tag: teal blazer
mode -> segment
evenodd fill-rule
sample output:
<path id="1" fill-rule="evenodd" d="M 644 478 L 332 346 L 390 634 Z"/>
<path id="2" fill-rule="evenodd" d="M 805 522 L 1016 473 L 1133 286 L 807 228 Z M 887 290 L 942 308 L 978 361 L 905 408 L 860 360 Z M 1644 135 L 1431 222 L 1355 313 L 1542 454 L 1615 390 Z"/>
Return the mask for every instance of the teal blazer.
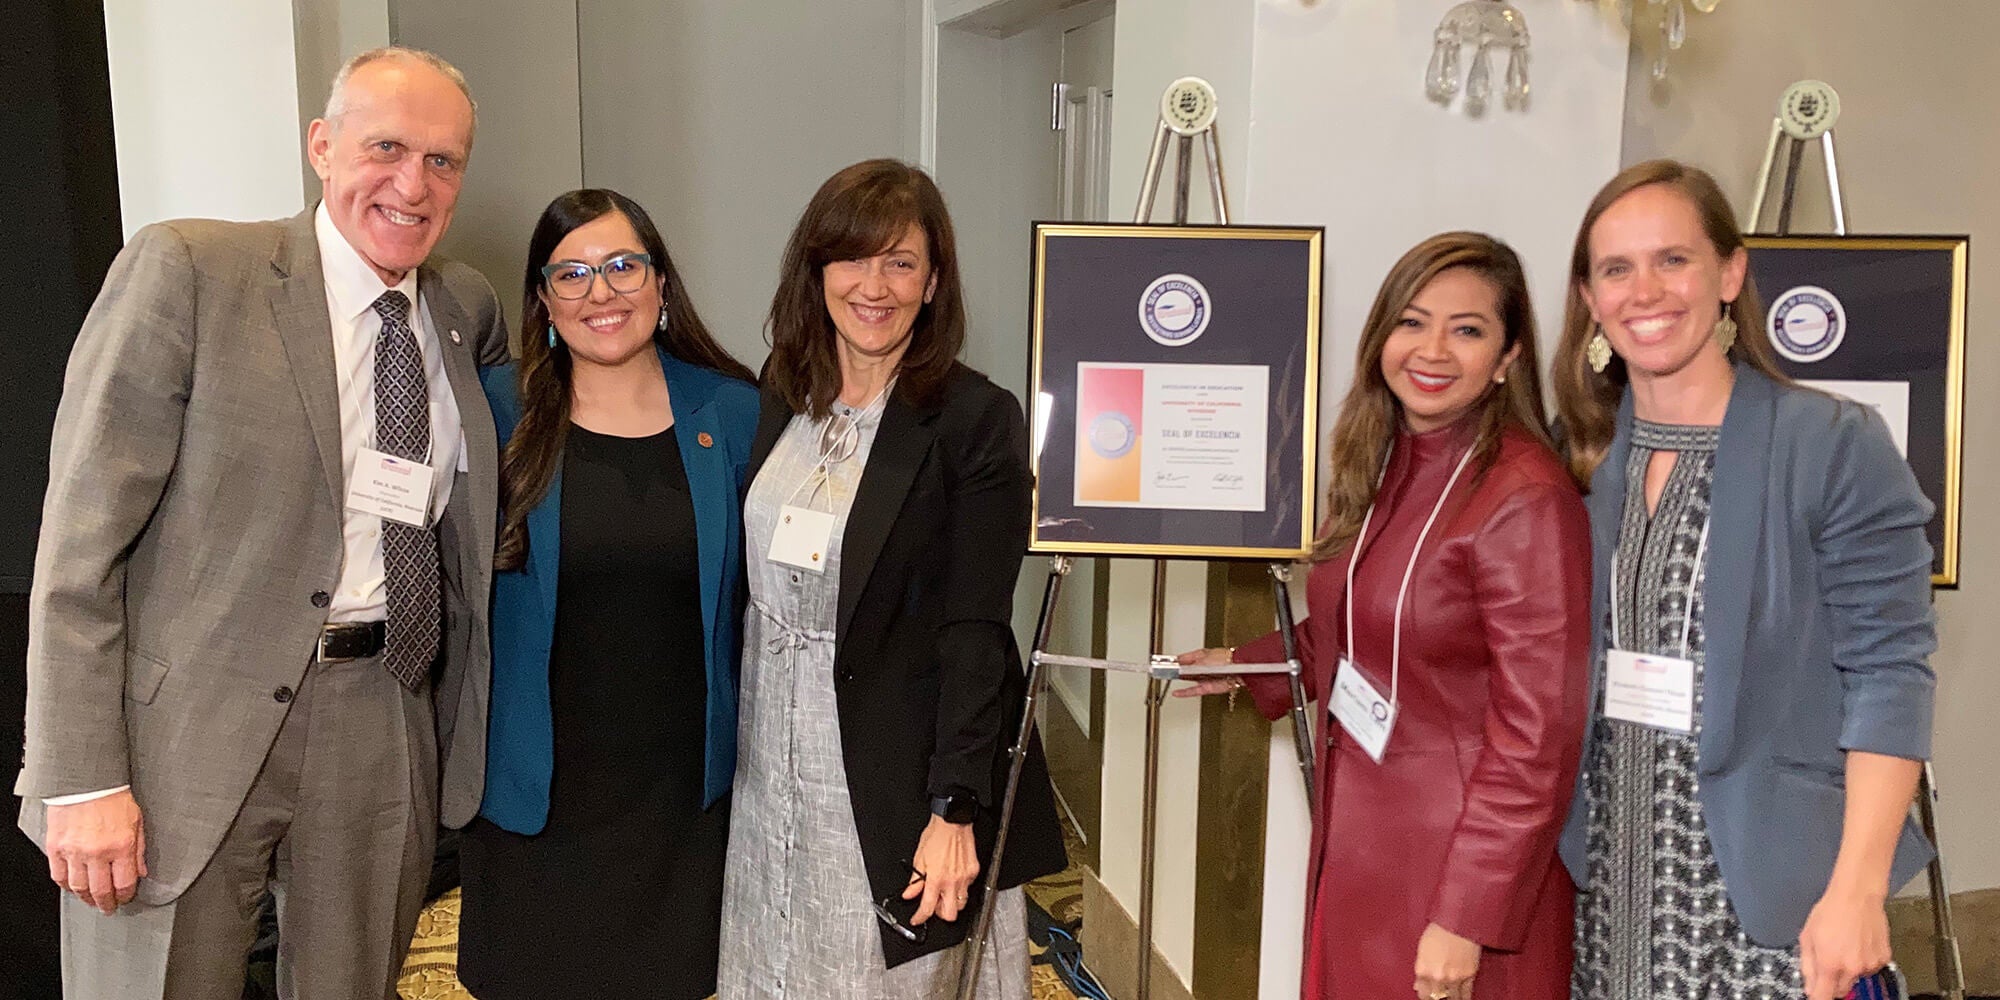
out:
<path id="1" fill-rule="evenodd" d="M 707 686 L 704 780 L 705 807 L 728 795 L 735 767 L 737 684 L 744 556 L 741 511 L 746 469 L 758 419 L 759 392 L 748 383 L 659 352 L 670 395 L 678 445 L 688 478 L 696 522 Z M 559 467 L 545 498 L 528 514 L 529 552 L 523 569 L 495 572 L 492 611 L 493 668 L 485 783 L 480 815 L 500 827 L 519 834 L 537 834 L 546 824 L 554 756 L 548 673 L 557 603 L 560 544 L 561 477 Z M 480 374 L 503 449 L 521 417 L 514 364 L 484 368 Z"/>
<path id="2" fill-rule="evenodd" d="M 1874 410 L 1805 388 L 1781 385 L 1739 363 L 1716 454 L 1704 590 L 1706 653 L 1697 771 L 1709 839 L 1743 929 L 1758 945 L 1791 946 L 1830 877 L 1843 828 L 1845 752 L 1856 750 L 1916 760 L 1930 755 L 1935 678 L 1927 661 L 1936 644 L 1929 580 L 1932 553 L 1924 532 L 1933 510 Z M 1617 545 L 1634 419 L 1630 392 L 1621 403 L 1610 451 L 1595 472 L 1587 501 L 1593 536 L 1593 621 L 1607 621 L 1610 555 Z M 1587 892 L 1587 811 L 1581 771 L 1559 850 L 1579 888 Z M 1932 849 L 1907 817 L 1896 848 L 1889 889 L 1898 889 L 1924 867 Z M 1601 667 L 1592 668 L 1593 727 L 1601 689 Z M 1603 663 L 1604 631 L 1597 629 L 1592 663 Z"/>

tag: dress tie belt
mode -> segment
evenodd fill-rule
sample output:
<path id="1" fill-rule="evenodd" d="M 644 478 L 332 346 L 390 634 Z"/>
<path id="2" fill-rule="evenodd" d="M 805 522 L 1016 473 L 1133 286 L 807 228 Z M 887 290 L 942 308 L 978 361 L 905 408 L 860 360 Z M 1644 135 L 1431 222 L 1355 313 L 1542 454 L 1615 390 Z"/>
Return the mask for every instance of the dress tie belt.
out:
<path id="1" fill-rule="evenodd" d="M 766 638 L 765 645 L 767 652 L 777 654 L 803 649 L 809 642 L 817 641 L 832 642 L 837 638 L 833 630 L 801 627 L 790 622 L 779 616 L 772 608 L 761 602 L 753 600 L 750 605 L 775 629 L 775 633 Z"/>

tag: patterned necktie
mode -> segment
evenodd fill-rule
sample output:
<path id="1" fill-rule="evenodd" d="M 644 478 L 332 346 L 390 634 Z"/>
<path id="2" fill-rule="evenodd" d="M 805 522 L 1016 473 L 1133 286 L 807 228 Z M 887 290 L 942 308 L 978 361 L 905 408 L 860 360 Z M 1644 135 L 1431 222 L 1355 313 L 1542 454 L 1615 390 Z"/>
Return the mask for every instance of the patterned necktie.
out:
<path id="1" fill-rule="evenodd" d="M 391 675 L 414 691 L 426 680 L 440 641 L 440 564 L 436 535 L 429 527 L 415 527 L 384 518 L 382 539 L 388 614 L 384 664 Z M 420 351 L 408 318 L 411 301 L 402 293 L 391 289 L 372 304 L 382 321 L 375 356 L 376 439 L 379 450 L 417 463 L 428 462 L 431 443 L 427 383 Z"/>

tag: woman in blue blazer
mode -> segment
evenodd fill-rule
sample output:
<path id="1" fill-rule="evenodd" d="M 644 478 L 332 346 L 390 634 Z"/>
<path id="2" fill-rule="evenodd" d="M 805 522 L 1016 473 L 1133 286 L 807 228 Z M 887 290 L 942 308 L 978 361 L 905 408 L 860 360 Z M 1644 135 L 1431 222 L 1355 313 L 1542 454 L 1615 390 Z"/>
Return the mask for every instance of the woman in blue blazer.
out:
<path id="1" fill-rule="evenodd" d="M 741 496 L 759 408 L 751 373 L 715 343 L 696 314 L 655 226 L 637 204 L 612 191 L 579 189 L 552 201 L 532 234 L 524 279 L 524 337 L 519 363 L 482 372 L 502 443 L 502 506 L 493 601 L 493 676 L 485 794 L 462 845 L 464 896 L 459 977 L 484 1000 L 572 995 L 699 998 L 714 992 L 730 784 L 735 766 L 736 690 L 742 573 Z"/>
<path id="2" fill-rule="evenodd" d="M 1715 997 L 1835 999 L 1890 961 L 1885 898 L 1920 869 L 1930 852 L 1908 815 L 1920 768 L 1930 749 L 1934 676 L 1925 661 L 1935 645 L 1925 528 L 1932 511 L 1879 416 L 1868 408 L 1795 384 L 1778 371 L 1730 204 L 1707 173 L 1667 160 L 1631 166 L 1596 195 L 1575 242 L 1568 316 L 1553 368 L 1569 459 L 1590 490 L 1597 639 L 1584 768 L 1560 849 L 1578 885 L 1576 999 Z"/>

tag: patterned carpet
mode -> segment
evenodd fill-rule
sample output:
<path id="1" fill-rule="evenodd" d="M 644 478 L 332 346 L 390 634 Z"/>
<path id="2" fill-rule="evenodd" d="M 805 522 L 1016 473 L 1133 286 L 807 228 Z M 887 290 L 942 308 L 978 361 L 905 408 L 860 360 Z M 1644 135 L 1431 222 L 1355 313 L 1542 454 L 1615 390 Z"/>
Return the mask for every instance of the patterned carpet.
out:
<path id="1" fill-rule="evenodd" d="M 397 988 L 401 1000 L 477 1000 L 458 981 L 456 974 L 457 945 L 461 907 L 459 890 L 453 889 L 424 909 Z M 1081 918 L 1082 900 L 1081 891 L 1083 868 L 1074 864 L 1059 874 L 1028 884 L 1028 896 L 1059 922 L 1075 921 Z M 1031 991 L 1033 1000 L 1069 1000 L 1075 995 L 1065 988 L 1050 966 L 1036 963 L 1031 970 Z M 1071 857 L 1079 855 L 1078 845 L 1071 843 Z M 1031 954 L 1039 954 L 1043 949 L 1031 945 Z"/>

